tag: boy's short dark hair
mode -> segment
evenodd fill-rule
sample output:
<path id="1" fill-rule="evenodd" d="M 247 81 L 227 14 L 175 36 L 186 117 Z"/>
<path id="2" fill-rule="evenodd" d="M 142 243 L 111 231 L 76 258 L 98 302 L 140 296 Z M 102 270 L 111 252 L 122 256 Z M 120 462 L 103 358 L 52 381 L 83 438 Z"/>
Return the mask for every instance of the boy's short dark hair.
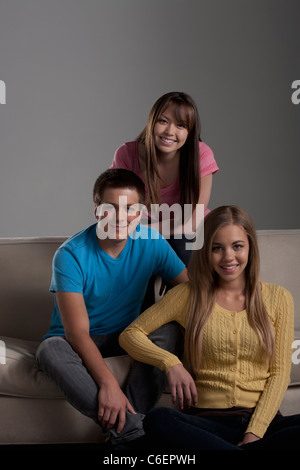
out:
<path id="1" fill-rule="evenodd" d="M 126 169 L 119 169 L 109 169 L 102 173 L 97 179 L 94 185 L 93 192 L 93 200 L 96 205 L 100 205 L 102 200 L 103 192 L 108 188 L 126 188 L 135 190 L 138 194 L 139 198 L 139 203 L 144 205 L 145 201 L 145 186 L 143 182 L 136 174 L 131 171 Z"/>

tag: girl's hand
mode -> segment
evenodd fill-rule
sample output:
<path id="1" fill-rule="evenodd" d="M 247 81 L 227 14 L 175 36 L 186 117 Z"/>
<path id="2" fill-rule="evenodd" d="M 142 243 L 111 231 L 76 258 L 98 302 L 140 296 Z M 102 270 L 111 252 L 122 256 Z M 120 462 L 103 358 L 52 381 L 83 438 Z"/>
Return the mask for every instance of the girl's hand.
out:
<path id="1" fill-rule="evenodd" d="M 254 434 L 250 432 L 246 433 L 245 434 L 243 440 L 237 445 L 240 446 L 244 444 L 246 444 L 260 440 L 260 438 Z"/>
<path id="2" fill-rule="evenodd" d="M 176 399 L 178 400 L 178 404 L 180 409 L 184 409 L 184 406 L 189 407 L 192 405 L 196 406 L 198 398 L 196 387 L 194 381 L 192 377 L 186 369 L 181 364 L 177 364 L 169 369 L 167 376 L 168 381 L 170 389 L 172 395 L 172 399 L 173 403 L 176 403 Z"/>

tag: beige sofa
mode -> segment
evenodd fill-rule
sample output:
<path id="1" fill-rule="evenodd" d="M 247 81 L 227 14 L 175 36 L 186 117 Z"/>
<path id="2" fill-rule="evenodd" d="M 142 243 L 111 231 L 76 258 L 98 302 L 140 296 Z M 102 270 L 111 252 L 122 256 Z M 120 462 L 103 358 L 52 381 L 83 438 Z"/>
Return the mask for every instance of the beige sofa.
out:
<path id="1" fill-rule="evenodd" d="M 47 331 L 53 305 L 53 295 L 48 292 L 51 275 L 51 263 L 54 252 L 65 239 L 56 237 L 46 238 L 22 238 L 0 239 L 0 283 L 1 287 L 0 306 L 0 444 L 87 443 L 100 442 L 105 439 L 98 426 L 90 419 L 82 415 L 69 405 L 56 387 L 37 366 L 35 359 L 35 352 L 43 334 Z M 300 413 L 300 363 L 300 323 L 300 230 L 284 230 L 282 231 L 258 231 L 262 267 L 261 272 L 261 279 L 268 282 L 279 283 L 291 291 L 295 302 L 295 336 L 291 381 L 280 410 L 285 414 Z M 131 362 L 128 355 L 116 358 L 110 358 L 106 361 L 122 385 L 125 381 Z M 170 395 L 166 391 L 159 404 L 171 406 Z"/>

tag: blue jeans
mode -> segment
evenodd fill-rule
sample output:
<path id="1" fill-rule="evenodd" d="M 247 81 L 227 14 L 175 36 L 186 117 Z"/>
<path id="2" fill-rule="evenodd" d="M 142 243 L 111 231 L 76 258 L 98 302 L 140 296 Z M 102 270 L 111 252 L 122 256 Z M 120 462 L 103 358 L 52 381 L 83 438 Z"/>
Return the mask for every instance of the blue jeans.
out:
<path id="1" fill-rule="evenodd" d="M 55 336 L 47 339 L 40 344 L 36 354 L 36 358 L 42 370 L 55 382 L 66 398 L 76 409 L 93 420 L 100 425 L 98 418 L 98 399 L 99 387 L 83 364 L 81 359 L 64 337 L 60 336 Z M 124 392 L 138 414 L 132 414 L 127 411 L 126 423 L 121 433 L 117 434 L 115 428 L 109 431 L 109 436 L 113 444 L 130 441 L 144 435 L 143 424 L 144 415 L 152 408 L 160 397 L 166 382 L 166 374 L 158 368 L 141 363 L 135 362 L 130 372 Z M 158 346 L 176 353 L 178 335 L 180 334 L 180 326 L 175 322 L 164 325 L 149 336 Z M 119 333 L 105 335 L 91 335 L 92 339 L 100 351 L 103 357 L 109 357 L 127 354 L 119 345 L 118 341 Z"/>
<path id="2" fill-rule="evenodd" d="M 258 441 L 241 446 L 236 445 L 242 441 L 243 437 L 248 425 L 251 415 L 226 413 L 226 410 L 221 416 L 188 414 L 173 409 L 165 408 L 155 408 L 146 415 L 144 421 L 144 427 L 146 434 L 156 449 L 165 449 L 181 451 L 224 450 L 232 450 L 236 451 L 249 450 L 261 450 L 274 449 L 278 450 L 291 449 L 298 449 L 300 440 L 300 415 L 290 416 L 285 417 L 279 414 L 277 414 L 271 423 L 264 437 Z"/>

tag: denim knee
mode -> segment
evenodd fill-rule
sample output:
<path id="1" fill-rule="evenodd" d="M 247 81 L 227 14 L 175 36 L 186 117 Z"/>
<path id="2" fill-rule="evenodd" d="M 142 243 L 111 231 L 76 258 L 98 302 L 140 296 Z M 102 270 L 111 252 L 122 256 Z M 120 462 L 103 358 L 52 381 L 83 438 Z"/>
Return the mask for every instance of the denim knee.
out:
<path id="1" fill-rule="evenodd" d="M 36 352 L 36 359 L 40 366 L 43 368 L 47 363 L 55 361 L 56 356 L 59 356 L 59 351 L 67 345 L 66 341 L 64 337 L 57 336 L 53 336 L 42 341 L 38 348 Z"/>
<path id="2" fill-rule="evenodd" d="M 183 344 L 184 340 L 183 327 L 179 324 L 174 321 L 163 325 L 156 330 L 149 334 L 149 339 L 156 345 L 163 349 L 175 354 L 179 357 L 181 357 L 183 353 Z"/>

